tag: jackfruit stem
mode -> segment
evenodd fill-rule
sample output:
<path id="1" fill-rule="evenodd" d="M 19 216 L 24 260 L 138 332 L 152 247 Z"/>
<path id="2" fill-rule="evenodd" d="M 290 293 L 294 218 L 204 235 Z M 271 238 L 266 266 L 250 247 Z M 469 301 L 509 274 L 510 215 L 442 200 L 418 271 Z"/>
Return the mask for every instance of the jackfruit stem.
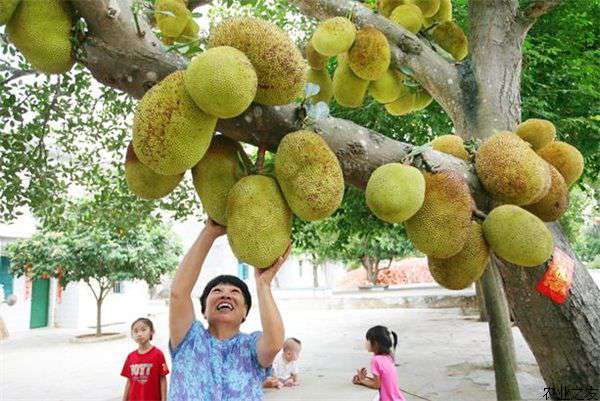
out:
<path id="1" fill-rule="evenodd" d="M 264 165 L 264 160 L 266 149 L 266 145 L 262 142 L 259 146 L 256 164 L 256 169 L 258 174 L 262 174 L 263 173 Z"/>
<path id="2" fill-rule="evenodd" d="M 487 218 L 487 214 L 480 210 L 476 208 L 473 211 L 473 216 L 474 216 L 482 220 L 484 220 Z"/>

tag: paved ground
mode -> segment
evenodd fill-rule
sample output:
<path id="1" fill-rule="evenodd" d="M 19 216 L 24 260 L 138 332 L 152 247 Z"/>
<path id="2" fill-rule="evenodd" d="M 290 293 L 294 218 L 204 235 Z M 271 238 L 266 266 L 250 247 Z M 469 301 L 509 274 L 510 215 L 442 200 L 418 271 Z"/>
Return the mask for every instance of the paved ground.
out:
<path id="1" fill-rule="evenodd" d="M 370 401 L 375 395 L 374 391 L 351 385 L 350 378 L 357 367 L 368 366 L 369 355 L 363 348 L 365 331 L 372 325 L 383 324 L 393 328 L 400 334 L 400 344 L 397 352 L 399 383 L 402 389 L 430 400 L 475 401 L 495 400 L 487 324 L 461 315 L 459 309 L 379 309 L 329 310 L 299 309 L 280 302 L 287 333 L 303 340 L 301 379 L 303 384 L 295 389 L 268 390 L 264 400 Z M 68 341 L 77 333 L 71 330 L 57 329 L 40 329 L 24 333 L 13 333 L 12 338 L 0 345 L 0 401 L 80 401 L 119 401 L 124 381 L 119 375 L 125 356 L 135 347 L 133 341 L 125 339 L 102 343 L 74 344 Z M 542 400 L 545 386 L 539 375 L 534 359 L 518 330 L 514 328 L 514 333 L 520 369 L 518 375 L 523 398 Z M 166 311 L 163 307 L 153 318 L 158 328 L 154 343 L 166 352 L 167 336 Z M 252 331 L 259 327 L 257 309 L 253 309 L 248 321 L 243 327 L 244 331 Z M 421 400 L 416 396 L 406 394 L 409 401 Z M 109 330 L 127 330 L 124 325 Z"/>

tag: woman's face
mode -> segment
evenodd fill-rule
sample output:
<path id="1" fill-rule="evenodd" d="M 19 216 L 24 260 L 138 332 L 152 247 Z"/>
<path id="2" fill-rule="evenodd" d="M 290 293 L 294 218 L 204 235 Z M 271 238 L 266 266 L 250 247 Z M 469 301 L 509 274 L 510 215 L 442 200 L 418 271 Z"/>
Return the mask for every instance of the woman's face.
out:
<path id="1" fill-rule="evenodd" d="M 238 287 L 228 284 L 219 284 L 212 289 L 208 295 L 206 301 L 205 317 L 210 324 L 221 323 L 235 324 L 240 325 L 246 317 L 247 311 L 247 307 L 242 292 Z"/>

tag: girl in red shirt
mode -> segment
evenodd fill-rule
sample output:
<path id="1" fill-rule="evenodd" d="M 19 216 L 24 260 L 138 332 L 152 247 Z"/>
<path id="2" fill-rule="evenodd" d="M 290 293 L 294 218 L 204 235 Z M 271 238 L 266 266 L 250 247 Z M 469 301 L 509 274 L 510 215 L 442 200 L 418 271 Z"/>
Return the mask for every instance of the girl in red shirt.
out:
<path id="1" fill-rule="evenodd" d="M 123 396 L 123 401 L 166 401 L 167 387 L 166 375 L 169 373 L 163 353 L 149 342 L 153 339 L 154 329 L 152 321 L 146 318 L 139 318 L 133 322 L 131 329 L 132 337 L 138 345 L 138 349 L 129 354 L 124 364 L 121 375 L 128 379 L 125 388 Z"/>

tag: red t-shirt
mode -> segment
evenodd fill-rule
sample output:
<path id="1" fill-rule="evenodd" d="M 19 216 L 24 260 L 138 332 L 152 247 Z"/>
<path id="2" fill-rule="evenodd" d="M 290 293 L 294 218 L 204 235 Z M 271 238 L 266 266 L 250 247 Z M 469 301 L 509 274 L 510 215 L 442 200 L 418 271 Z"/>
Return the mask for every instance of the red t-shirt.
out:
<path id="1" fill-rule="evenodd" d="M 169 372 L 163 353 L 157 347 L 152 347 L 148 352 L 141 354 L 136 350 L 129 354 L 124 364 L 121 375 L 130 379 L 130 386 L 127 401 L 161 401 L 160 378 L 168 374 Z"/>

